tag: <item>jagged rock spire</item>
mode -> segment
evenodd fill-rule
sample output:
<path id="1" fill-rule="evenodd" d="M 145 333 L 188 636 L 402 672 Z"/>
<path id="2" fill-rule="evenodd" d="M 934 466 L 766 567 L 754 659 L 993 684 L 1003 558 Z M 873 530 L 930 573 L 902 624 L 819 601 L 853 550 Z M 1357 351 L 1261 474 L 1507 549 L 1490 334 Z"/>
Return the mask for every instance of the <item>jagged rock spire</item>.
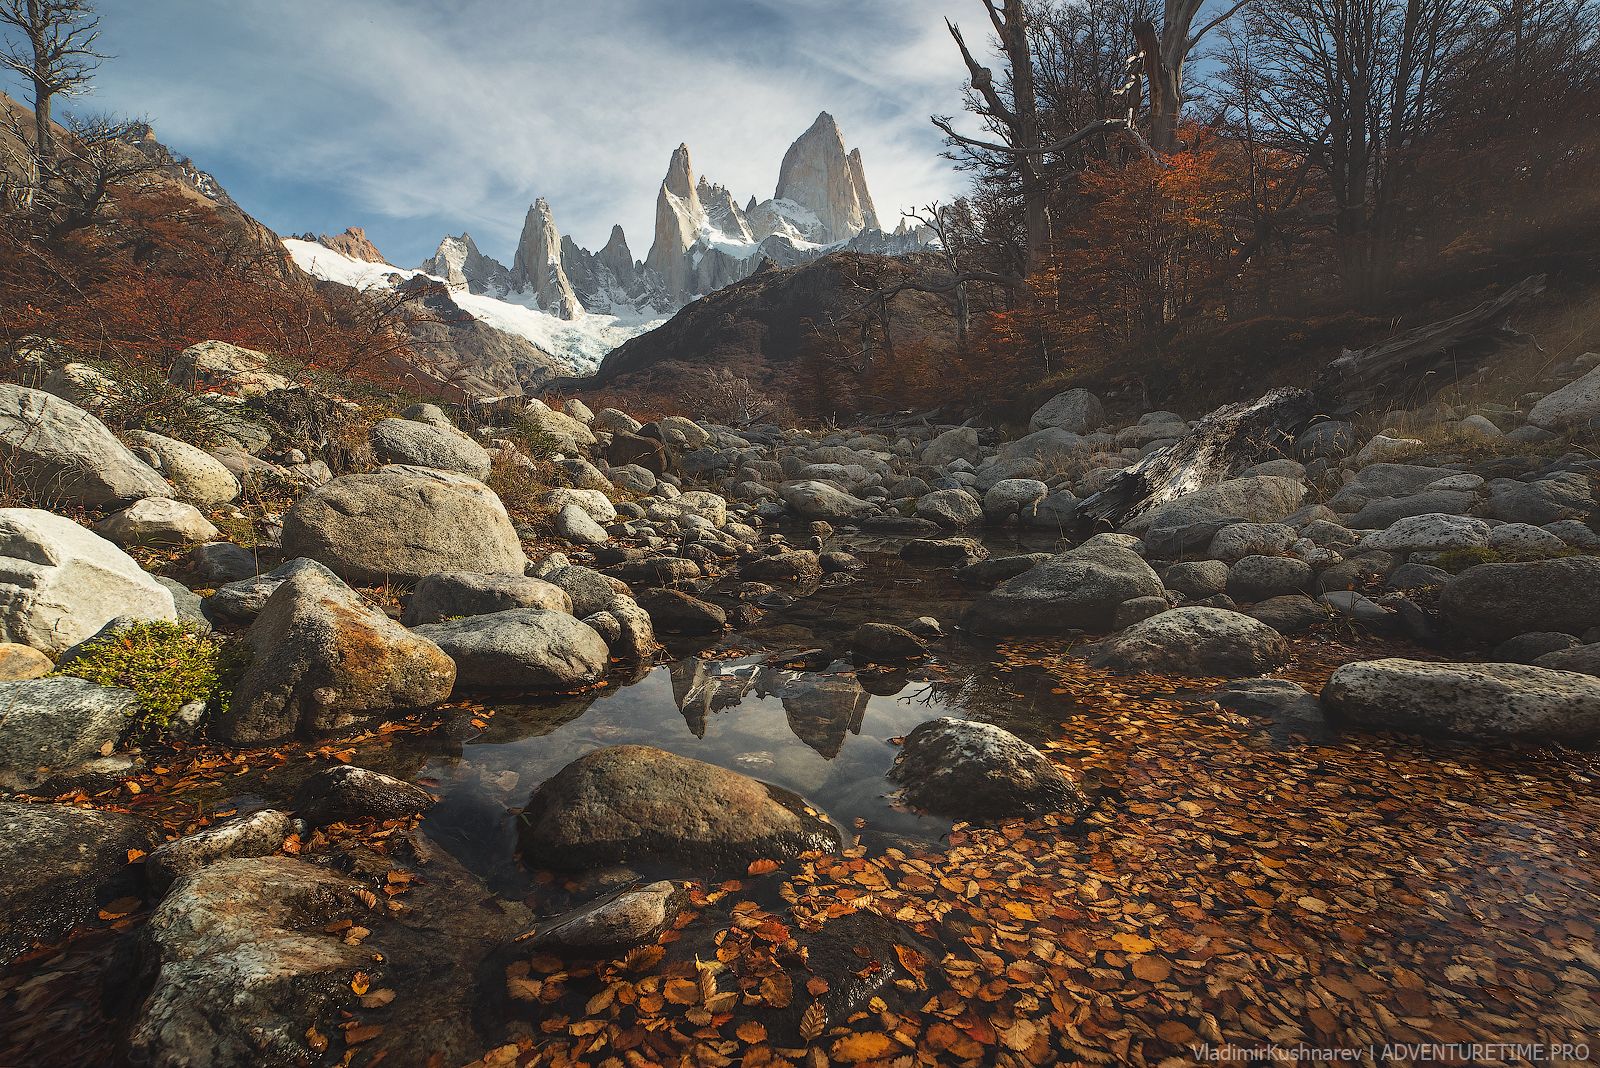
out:
<path id="1" fill-rule="evenodd" d="M 521 289 L 533 291 L 540 307 L 565 319 L 576 319 L 583 314 L 583 308 L 572 288 L 561 262 L 561 237 L 547 201 L 541 197 L 529 208 L 511 269 L 513 281 Z"/>
<path id="2" fill-rule="evenodd" d="M 834 118 L 823 111 L 808 130 L 790 147 L 782 163 L 775 198 L 798 204 L 816 216 L 821 226 L 813 239 L 831 243 L 847 240 L 869 227 L 876 228 L 877 220 L 866 185 L 859 154 L 847 155 L 842 135 Z"/>

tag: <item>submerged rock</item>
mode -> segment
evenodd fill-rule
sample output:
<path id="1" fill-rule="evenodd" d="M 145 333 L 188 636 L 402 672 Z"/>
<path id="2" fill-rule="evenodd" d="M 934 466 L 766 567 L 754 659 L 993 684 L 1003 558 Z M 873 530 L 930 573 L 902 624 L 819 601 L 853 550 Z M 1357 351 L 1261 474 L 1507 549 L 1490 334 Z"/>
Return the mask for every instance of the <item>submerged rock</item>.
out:
<path id="1" fill-rule="evenodd" d="M 1046 812 L 1062 812 L 1075 817 L 1087 810 L 1089 802 L 1079 790 L 1047 757 L 1014 735 L 994 725 L 974 721 L 946 718 L 923 723 L 909 734 L 888 776 L 902 786 L 901 797 L 911 806 L 959 819 L 983 821 Z"/>
<path id="2" fill-rule="evenodd" d="M 394 820 L 422 814 L 435 803 L 435 798 L 421 787 L 379 772 L 351 765 L 340 765 L 323 770 L 305 781 L 296 792 L 293 805 L 295 811 L 314 825 L 361 819 Z"/>
<path id="3" fill-rule="evenodd" d="M 136 816 L 61 805 L 0 802 L 0 965 L 6 965 L 34 944 L 52 944 L 95 914 L 98 905 L 127 894 L 135 885 L 127 856 L 130 850 L 149 851 L 156 841 L 155 826 Z"/>
<path id="4" fill-rule="evenodd" d="M 665 880 L 638 887 L 624 888 L 541 924 L 525 937 L 530 948 L 578 951 L 599 955 L 620 953 L 637 946 L 653 943 L 671 926 L 687 905 L 689 896 L 681 885 Z"/>
<path id="5" fill-rule="evenodd" d="M 1350 722 L 1373 729 L 1440 733 L 1481 740 L 1514 739 L 1582 740 L 1600 735 L 1600 679 L 1587 675 L 1521 664 L 1438 663 L 1392 658 L 1346 664 L 1335 671 L 1321 694 L 1324 706 Z"/>
<path id="6" fill-rule="evenodd" d="M 132 986 L 142 992 L 130 1029 L 127 1050 L 136 1064 L 225 1068 L 317 1062 L 307 1031 L 339 1009 L 356 1005 L 350 979 L 357 970 L 376 971 L 372 950 L 347 943 L 323 929 L 335 921 L 362 919 L 368 911 L 358 882 L 289 856 L 220 860 L 180 878 L 137 935 L 138 976 Z"/>
<path id="7" fill-rule="evenodd" d="M 784 860 L 810 850 L 834 851 L 842 842 L 838 831 L 795 794 L 723 768 L 646 746 L 626 745 L 601 749 L 579 758 L 537 789 L 522 814 L 520 838 L 523 857 L 530 866 L 570 870 L 615 864 L 670 864 L 698 874 L 742 871 L 756 859 Z"/>

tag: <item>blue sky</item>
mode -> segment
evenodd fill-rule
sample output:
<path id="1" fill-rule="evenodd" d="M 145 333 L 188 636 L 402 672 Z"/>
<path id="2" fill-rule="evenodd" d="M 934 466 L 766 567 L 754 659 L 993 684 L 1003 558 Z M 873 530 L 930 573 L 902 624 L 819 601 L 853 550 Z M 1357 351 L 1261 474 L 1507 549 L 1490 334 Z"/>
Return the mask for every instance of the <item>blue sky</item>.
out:
<path id="1" fill-rule="evenodd" d="M 977 38 L 988 25 L 974 0 L 219 0 L 102 0 L 104 64 L 93 94 L 75 106 L 146 117 L 165 143 L 214 173 L 244 207 L 280 233 L 363 227 L 392 262 L 414 266 L 447 234 L 470 230 L 485 252 L 508 261 L 528 203 L 547 196 L 562 230 L 590 249 L 600 247 L 614 222 L 622 222 L 636 258 L 649 249 L 656 188 L 677 143 L 688 142 L 696 171 L 729 186 L 740 199 L 771 196 L 784 149 L 825 109 L 836 115 L 850 147 L 860 147 L 881 217 L 892 224 L 901 209 L 957 194 L 966 183 L 943 159 L 928 114 L 959 112 L 962 67 L 941 20 L 948 13 Z"/>

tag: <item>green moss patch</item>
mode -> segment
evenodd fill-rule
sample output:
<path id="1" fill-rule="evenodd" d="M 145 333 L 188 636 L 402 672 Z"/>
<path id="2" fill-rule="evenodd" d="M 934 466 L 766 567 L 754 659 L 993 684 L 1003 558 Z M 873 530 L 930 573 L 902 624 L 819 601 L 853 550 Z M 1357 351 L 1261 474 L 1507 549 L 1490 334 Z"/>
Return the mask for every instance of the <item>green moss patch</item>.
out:
<path id="1" fill-rule="evenodd" d="M 140 621 L 109 635 L 87 641 L 72 659 L 55 673 L 132 690 L 138 698 L 140 727 L 163 728 L 182 707 L 196 700 L 206 701 L 212 714 L 224 709 L 245 656 L 239 642 L 203 632 L 191 624 L 163 621 Z"/>

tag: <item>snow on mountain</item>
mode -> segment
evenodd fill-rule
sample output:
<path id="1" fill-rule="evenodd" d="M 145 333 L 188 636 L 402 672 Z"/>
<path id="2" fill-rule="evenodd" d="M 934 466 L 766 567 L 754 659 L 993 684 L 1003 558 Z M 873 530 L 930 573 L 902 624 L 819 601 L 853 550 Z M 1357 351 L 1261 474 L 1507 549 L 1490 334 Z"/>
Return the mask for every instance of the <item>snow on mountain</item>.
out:
<path id="1" fill-rule="evenodd" d="M 461 286 L 451 286 L 451 296 L 461 308 L 486 325 L 524 339 L 567 364 L 575 375 L 591 373 L 608 351 L 666 321 L 669 315 L 649 309 L 620 308 L 621 314 L 590 313 L 570 321 L 539 308 L 539 295 L 534 289 L 478 293 Z M 377 288 L 387 289 L 426 272 L 354 259 L 315 242 L 289 238 L 282 241 L 298 267 L 317 278 L 362 290 Z M 449 280 L 435 275 L 427 275 L 449 285 Z"/>

